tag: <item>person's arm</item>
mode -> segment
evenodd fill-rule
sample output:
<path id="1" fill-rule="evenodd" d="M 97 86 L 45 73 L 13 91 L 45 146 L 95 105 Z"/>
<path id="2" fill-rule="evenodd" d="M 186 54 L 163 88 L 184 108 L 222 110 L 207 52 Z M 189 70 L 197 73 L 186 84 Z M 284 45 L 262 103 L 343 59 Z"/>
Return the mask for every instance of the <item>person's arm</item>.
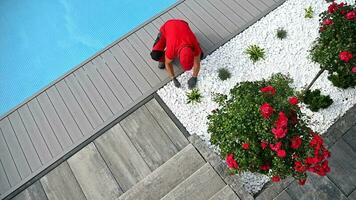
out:
<path id="1" fill-rule="evenodd" d="M 173 60 L 169 59 L 166 55 L 165 57 L 165 65 L 168 75 L 171 79 L 173 79 L 175 75 L 174 73 L 173 64 L 172 65 Z"/>
<path id="2" fill-rule="evenodd" d="M 194 57 L 193 71 L 193 75 L 191 76 L 196 77 L 197 77 L 199 73 L 200 69 L 200 56 L 201 52 L 199 55 Z"/>

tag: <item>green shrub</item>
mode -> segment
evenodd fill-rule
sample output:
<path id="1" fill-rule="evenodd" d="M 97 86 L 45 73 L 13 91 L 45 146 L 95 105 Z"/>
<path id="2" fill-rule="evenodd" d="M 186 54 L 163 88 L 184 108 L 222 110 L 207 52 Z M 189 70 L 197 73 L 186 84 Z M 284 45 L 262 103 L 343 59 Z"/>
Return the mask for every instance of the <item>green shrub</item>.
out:
<path id="1" fill-rule="evenodd" d="M 305 16 L 303 17 L 308 18 L 313 18 L 313 16 L 314 12 L 312 7 L 310 5 L 309 7 L 304 9 L 305 11 Z"/>
<path id="2" fill-rule="evenodd" d="M 231 76 L 231 74 L 229 70 L 225 68 L 221 68 L 219 69 L 218 70 L 218 77 L 221 78 L 219 79 L 223 81 L 229 79 Z"/>
<path id="3" fill-rule="evenodd" d="M 333 102 L 333 101 L 328 94 L 326 97 L 325 95 L 321 95 L 321 93 L 319 89 L 317 89 L 313 91 L 308 90 L 304 95 L 302 100 L 307 106 L 308 104 L 308 108 L 314 112 L 316 112 L 320 109 L 324 109 L 330 106 Z"/>
<path id="4" fill-rule="evenodd" d="M 242 171 L 258 172 L 272 177 L 272 181 L 277 181 L 288 176 L 292 176 L 299 180 L 301 185 L 303 185 L 307 177 L 306 171 L 312 171 L 324 177 L 330 170 L 327 161 L 330 152 L 323 146 L 323 141 L 319 135 L 311 131 L 303 114 L 298 106 L 298 99 L 293 97 L 294 91 L 289 85 L 292 80 L 282 74 L 272 75 L 271 80 L 265 80 L 253 82 L 244 82 L 231 89 L 229 97 L 225 95 L 220 95 L 219 108 L 213 111 L 208 117 L 208 131 L 211 135 L 211 143 L 219 147 L 222 157 L 226 158 L 226 162 L 232 173 L 238 173 Z"/>
<path id="5" fill-rule="evenodd" d="M 250 45 L 245 51 L 245 53 L 249 55 L 249 57 L 253 62 L 254 63 L 261 59 L 264 59 L 265 55 L 265 53 L 264 49 L 256 45 Z"/>
<path id="6" fill-rule="evenodd" d="M 227 99 L 227 95 L 216 93 L 211 94 L 213 95 L 213 101 L 220 105 L 223 105 Z"/>
<path id="7" fill-rule="evenodd" d="M 333 3 L 329 5 L 328 9 L 320 14 L 320 35 L 314 42 L 310 52 L 310 56 L 313 61 L 319 63 L 321 68 L 328 71 L 329 77 L 328 77 L 336 87 L 345 88 L 356 86 L 356 73 L 352 72 L 352 68 L 356 66 L 356 36 L 355 32 L 356 28 L 356 19 L 352 17 L 352 12 L 356 12 L 356 8 L 355 5 L 348 5 Z"/>
<path id="8" fill-rule="evenodd" d="M 187 101 L 188 105 L 190 103 L 200 103 L 201 101 L 202 96 L 200 92 L 196 87 L 195 89 L 194 89 L 187 93 Z"/>
<path id="9" fill-rule="evenodd" d="M 282 40 L 283 39 L 287 37 L 287 31 L 282 28 L 278 28 L 280 29 L 277 29 L 277 38 Z"/>

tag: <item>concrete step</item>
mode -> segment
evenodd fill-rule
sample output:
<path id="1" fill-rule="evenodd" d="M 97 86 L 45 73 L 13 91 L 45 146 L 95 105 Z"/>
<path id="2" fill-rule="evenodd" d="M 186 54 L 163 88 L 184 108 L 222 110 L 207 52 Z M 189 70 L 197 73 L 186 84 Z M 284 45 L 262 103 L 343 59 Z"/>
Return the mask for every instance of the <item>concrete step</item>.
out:
<path id="1" fill-rule="evenodd" d="M 210 165 L 207 163 L 203 166 L 188 178 L 163 197 L 161 200 L 189 199 L 200 200 L 206 200 L 210 198 L 226 185 L 220 177 Z"/>
<path id="2" fill-rule="evenodd" d="M 208 200 L 240 200 L 240 199 L 228 185 L 227 185 L 219 191 L 212 197 Z"/>
<path id="3" fill-rule="evenodd" d="M 191 144 L 189 144 L 165 163 L 158 168 L 122 195 L 119 199 L 122 200 L 156 200 L 161 198 L 190 176 L 204 165 L 205 161 Z"/>

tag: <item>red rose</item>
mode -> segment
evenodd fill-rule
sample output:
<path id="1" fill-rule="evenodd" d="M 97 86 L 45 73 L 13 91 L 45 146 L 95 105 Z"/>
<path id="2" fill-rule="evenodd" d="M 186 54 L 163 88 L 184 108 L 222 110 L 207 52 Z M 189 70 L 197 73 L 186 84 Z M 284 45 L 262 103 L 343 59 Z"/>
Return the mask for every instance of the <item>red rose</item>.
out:
<path id="1" fill-rule="evenodd" d="M 272 132 L 274 135 L 276 139 L 283 138 L 286 136 L 288 130 L 286 129 L 278 128 L 274 128 L 273 127 Z"/>
<path id="2" fill-rule="evenodd" d="M 242 147 L 244 150 L 248 150 L 250 146 L 249 143 L 244 143 L 243 142 Z"/>
<path id="3" fill-rule="evenodd" d="M 337 3 L 334 2 L 328 6 L 328 13 L 335 13 L 333 12 L 337 11 L 338 7 Z"/>
<path id="4" fill-rule="evenodd" d="M 351 20 L 356 18 L 356 10 L 354 10 L 349 12 L 348 12 L 345 17 L 347 20 Z"/>
<path id="5" fill-rule="evenodd" d="M 273 95 L 275 95 L 276 91 L 274 87 L 270 85 L 265 87 L 264 87 L 259 90 L 264 93 L 269 93 Z"/>
<path id="6" fill-rule="evenodd" d="M 290 111 L 291 115 L 291 122 L 294 127 L 296 125 L 298 121 L 297 114 L 295 110 L 292 110 Z"/>
<path id="7" fill-rule="evenodd" d="M 309 141 L 310 146 L 315 148 L 320 149 L 320 147 L 323 143 L 323 139 L 319 135 L 315 134 L 310 142 Z"/>
<path id="8" fill-rule="evenodd" d="M 299 161 L 295 161 L 294 166 L 295 171 L 299 172 L 300 173 L 304 173 L 306 171 L 306 167 L 300 162 Z"/>
<path id="9" fill-rule="evenodd" d="M 345 62 L 349 62 L 352 58 L 353 56 L 351 52 L 347 51 L 342 51 L 344 52 L 340 52 L 339 55 L 340 60 L 344 61 Z"/>
<path id="10" fill-rule="evenodd" d="M 260 169 L 263 171 L 268 171 L 270 168 L 271 167 L 267 164 L 260 166 Z"/>
<path id="11" fill-rule="evenodd" d="M 287 128 L 288 123 L 288 119 L 286 115 L 285 116 L 284 112 L 279 112 L 279 116 L 277 120 L 275 126 L 276 124 L 276 128 L 280 128 L 283 129 Z"/>
<path id="12" fill-rule="evenodd" d="M 271 104 L 266 103 L 264 103 L 260 108 L 261 115 L 266 119 L 269 119 L 273 112 L 273 107 L 269 105 Z"/>
<path id="13" fill-rule="evenodd" d="M 261 144 L 261 148 L 264 149 L 268 146 L 268 143 L 267 142 L 263 142 L 262 140 Z"/>
<path id="14" fill-rule="evenodd" d="M 341 8 L 345 6 L 343 5 L 347 5 L 347 3 L 341 2 L 338 6 L 338 8 Z"/>
<path id="15" fill-rule="evenodd" d="M 277 156 L 281 158 L 287 157 L 286 156 L 286 151 L 282 149 L 281 149 L 277 151 Z"/>
<path id="16" fill-rule="evenodd" d="M 304 185 L 306 181 L 306 179 L 299 179 L 298 182 L 299 185 Z"/>
<path id="17" fill-rule="evenodd" d="M 345 15 L 346 13 L 346 11 L 344 10 L 340 10 L 340 14 Z"/>
<path id="18" fill-rule="evenodd" d="M 278 151 L 281 147 L 282 146 L 282 142 L 278 142 L 275 144 L 270 144 L 270 148 L 274 151 Z"/>
<path id="19" fill-rule="evenodd" d="M 278 182 L 282 179 L 278 176 L 273 176 L 271 180 L 273 181 L 271 182 Z"/>
<path id="20" fill-rule="evenodd" d="M 314 157 L 307 157 L 305 161 L 305 163 L 310 164 L 308 165 L 312 165 L 318 163 L 318 159 Z"/>
<path id="21" fill-rule="evenodd" d="M 327 25 L 325 26 L 332 25 L 333 24 L 333 20 L 329 19 L 325 19 L 323 22 L 323 25 Z"/>
<path id="22" fill-rule="evenodd" d="M 290 97 L 288 100 L 288 101 L 291 105 L 295 105 L 299 103 L 297 102 L 299 102 L 297 97 Z"/>
<path id="23" fill-rule="evenodd" d="M 351 71 L 355 73 L 356 73 L 356 66 L 354 67 L 353 67 Z"/>
<path id="24" fill-rule="evenodd" d="M 291 143 L 290 147 L 293 149 L 297 149 L 301 146 L 302 142 L 302 138 L 301 140 L 300 136 L 295 136 L 291 139 Z"/>
<path id="25" fill-rule="evenodd" d="M 234 158 L 234 155 L 232 154 L 228 154 L 226 158 L 226 162 L 229 168 L 233 169 L 237 169 L 238 168 L 238 164 Z"/>
<path id="26" fill-rule="evenodd" d="M 323 158 L 325 159 L 330 157 L 331 155 L 329 151 L 325 149 L 323 151 Z"/>

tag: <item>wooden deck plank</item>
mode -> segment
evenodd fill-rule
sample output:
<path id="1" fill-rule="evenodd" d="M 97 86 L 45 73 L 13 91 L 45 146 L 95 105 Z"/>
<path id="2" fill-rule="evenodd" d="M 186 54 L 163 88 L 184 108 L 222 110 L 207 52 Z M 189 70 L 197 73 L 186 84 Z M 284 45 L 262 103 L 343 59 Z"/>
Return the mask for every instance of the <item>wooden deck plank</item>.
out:
<path id="1" fill-rule="evenodd" d="M 14 200 L 48 200 L 47 196 L 46 195 L 40 182 L 38 181 L 37 181 L 19 194 L 13 198 L 11 199 Z"/>
<path id="2" fill-rule="evenodd" d="M 129 42 L 127 39 L 122 41 L 118 44 L 123 51 L 128 57 L 135 66 L 137 69 L 147 81 L 150 85 L 152 87 L 153 87 L 159 83 L 161 81 L 158 76 L 154 71 L 157 71 L 157 68 L 154 70 L 147 64 L 133 47 Z"/>
<path id="3" fill-rule="evenodd" d="M 141 107 L 124 119 L 120 123 L 130 139 L 137 149 L 152 171 L 161 165 L 170 158 L 177 153 L 178 150 L 165 133 L 160 127 L 157 123 L 153 117 L 145 107 Z"/>
<path id="4" fill-rule="evenodd" d="M 261 1 L 266 5 L 269 7 L 271 7 L 277 3 L 279 2 L 276 0 L 276 2 L 273 0 L 258 0 Z"/>
<path id="5" fill-rule="evenodd" d="M 72 74 L 65 78 L 64 80 L 70 91 L 75 98 L 75 99 L 83 110 L 93 128 L 96 127 L 103 122 L 103 120 L 99 114 L 98 110 L 96 109 L 88 96 L 79 83 L 75 77 Z"/>
<path id="6" fill-rule="evenodd" d="M 2 177 L 7 179 L 10 185 L 11 186 L 15 186 L 16 184 L 20 182 L 21 178 L 14 160 L 10 152 L 10 150 L 4 138 L 2 129 L 0 127 L 0 155 L 1 167 L 3 168 L 4 172 L 6 175 Z M 6 184 L 5 184 L 1 186 L 2 188 L 2 190 L 6 190 Z M 5 193 L 3 192 L 5 191 L 1 192 L 0 193 Z"/>
<path id="7" fill-rule="evenodd" d="M 130 77 L 138 88 L 140 89 L 141 93 L 144 93 L 151 89 L 151 87 L 149 84 L 142 75 L 137 69 L 131 61 L 125 54 L 121 48 L 119 46 L 115 45 L 110 50 L 116 59 L 125 70 Z"/>
<path id="8" fill-rule="evenodd" d="M 55 86 L 64 102 L 64 103 L 68 108 L 74 119 L 77 123 L 81 131 L 84 135 L 89 135 L 93 129 L 93 127 L 89 119 L 84 112 L 84 110 L 77 101 L 70 89 L 66 83 L 66 81 L 59 81 Z"/>
<path id="9" fill-rule="evenodd" d="M 231 2 L 231 6 L 236 4 L 239 6 L 235 6 L 239 9 L 235 10 L 236 13 L 242 12 L 240 13 L 246 17 L 249 16 L 251 16 L 251 18 L 249 18 L 248 22 L 260 14 L 261 11 L 255 7 L 251 2 L 250 4 L 250 0 L 229 0 L 225 2 L 226 4 L 230 5 Z"/>
<path id="10" fill-rule="evenodd" d="M 115 76 L 120 82 L 128 93 L 130 97 L 134 100 L 140 97 L 142 94 L 137 86 L 129 76 L 128 74 L 115 58 L 110 51 L 105 51 L 101 56 L 106 65 L 109 69 Z"/>
<path id="11" fill-rule="evenodd" d="M 223 1 L 219 0 L 208 0 L 211 4 L 219 10 L 228 18 L 238 27 L 241 27 L 247 22 L 230 8 L 230 7 L 223 3 Z"/>
<path id="12" fill-rule="evenodd" d="M 40 181 L 49 200 L 86 200 L 86 198 L 80 187 L 69 166 L 67 162 L 66 161 L 54 169 L 45 176 L 40 179 Z"/>
<path id="13" fill-rule="evenodd" d="M 84 70 L 85 69 L 78 69 L 77 71 L 73 73 L 74 76 L 89 98 L 91 102 L 100 116 L 103 121 L 104 121 L 108 120 L 113 113 L 112 112 L 107 105 L 89 78 Z"/>
<path id="14" fill-rule="evenodd" d="M 253 14 L 251 14 L 246 10 L 242 7 L 238 3 L 233 0 L 226 0 L 221 3 L 223 3 L 227 6 L 233 10 L 233 12 L 241 17 L 245 22 L 244 24 L 253 20 Z M 259 12 L 258 10 L 257 13 Z"/>
<path id="15" fill-rule="evenodd" d="M 84 66 L 83 67 L 84 71 L 91 81 L 93 85 L 97 91 L 99 95 L 103 100 L 113 114 L 115 114 L 119 112 L 123 108 L 122 105 L 112 91 L 112 89 L 108 87 L 107 83 L 97 70 L 97 66 L 95 66 L 91 61 Z"/>
<path id="16" fill-rule="evenodd" d="M 180 150 L 187 146 L 189 142 L 188 141 L 182 133 L 173 122 L 168 115 L 158 103 L 155 99 L 154 99 L 145 104 L 145 105 L 149 111 L 155 119 L 171 140 L 174 143 L 178 150 Z"/>
<path id="17" fill-rule="evenodd" d="M 209 25 L 208 26 L 204 20 L 203 20 L 189 8 L 186 4 L 182 3 L 183 4 L 179 4 L 176 8 L 178 10 L 184 15 L 188 18 L 189 18 L 191 23 L 192 23 L 200 29 L 210 40 L 211 41 L 215 44 L 219 43 L 222 39 Z"/>
<path id="18" fill-rule="evenodd" d="M 21 178 L 21 179 L 26 177 L 30 175 L 31 171 L 30 167 L 23 152 L 14 132 L 8 119 L 9 118 L 4 118 L 4 119 L 0 121 L 0 128 L 4 138 L 5 143 L 6 143 L 12 157 L 14 161 L 18 171 Z"/>
<path id="19" fill-rule="evenodd" d="M 18 111 L 14 112 L 8 116 L 9 120 L 14 132 L 15 132 L 16 136 L 21 147 L 30 166 L 32 172 L 38 169 L 42 164 L 36 151 L 33 145 L 32 141 L 27 132 L 18 113 Z"/>
<path id="20" fill-rule="evenodd" d="M 73 143 L 73 142 L 69 136 L 67 131 L 57 113 L 55 109 L 50 101 L 49 97 L 48 97 L 46 92 L 38 96 L 37 98 L 40 105 L 45 114 L 48 121 L 53 129 L 55 134 L 59 141 L 63 149 L 63 150 L 69 148 Z"/>
<path id="21" fill-rule="evenodd" d="M 73 172 L 73 173 L 82 189 L 83 192 L 88 200 L 108 200 L 117 199 L 122 193 L 122 191 L 109 170 L 93 143 L 91 143 L 82 149 L 77 153 L 67 160 L 68 163 Z"/>
<path id="22" fill-rule="evenodd" d="M 151 50 L 147 48 L 140 38 L 135 34 L 131 34 L 127 39 L 133 47 L 140 55 L 142 59 L 146 62 L 159 78 L 160 80 L 164 80 L 168 77 L 165 71 L 161 69 L 158 68 L 158 62 L 155 61 L 151 58 L 150 54 Z M 146 34 L 141 37 L 143 38 L 149 39 L 150 38 L 148 34 L 147 33 L 143 31 L 142 34 Z M 152 42 L 155 40 L 151 40 Z"/>
<path id="23" fill-rule="evenodd" d="M 164 26 L 162 25 L 166 22 L 159 17 L 156 18 L 156 19 L 152 21 L 152 22 L 157 29 L 159 30 L 161 27 L 162 26 Z"/>
<path id="24" fill-rule="evenodd" d="M 8 188 L 9 190 L 11 186 L 8 180 L 8 178 L 6 174 L 5 170 L 2 163 L 3 162 L 1 158 L 2 156 L 2 154 L 0 154 L 0 195 L 6 192 L 7 192 Z M 3 145 L 1 141 L 0 140 L 0 145 Z M 1 150 L 2 150 L 1 146 L 0 149 Z"/>
<path id="25" fill-rule="evenodd" d="M 156 25 L 155 27 L 153 23 L 150 23 L 146 24 L 143 28 L 152 38 L 156 39 L 159 32 L 159 28 L 156 27 Z M 154 43 L 154 39 L 152 42 L 152 47 Z"/>
<path id="26" fill-rule="evenodd" d="M 37 99 L 33 99 L 27 104 L 36 124 L 41 132 L 46 143 L 47 144 L 52 155 L 54 157 L 61 153 L 63 149 L 59 141 L 47 119 L 40 105 L 39 104 Z"/>
<path id="27" fill-rule="evenodd" d="M 117 124 L 108 131 L 94 141 L 98 150 L 107 164 L 109 168 L 115 177 L 123 191 L 125 192 L 138 182 L 148 175 L 151 171 L 147 164 L 145 162 L 124 131 L 120 125 L 121 124 Z"/>
<path id="28" fill-rule="evenodd" d="M 122 84 L 114 75 L 106 65 L 101 57 L 97 57 L 92 61 L 97 68 L 98 71 L 105 80 L 105 81 L 120 103 L 123 107 L 124 108 L 131 104 L 133 101 L 126 90 L 122 85 Z"/>
<path id="29" fill-rule="evenodd" d="M 148 33 L 144 28 L 139 29 L 136 33 L 135 31 L 136 38 L 137 36 L 145 45 L 147 49 L 151 50 L 153 46 L 154 42 L 154 40 L 157 38 L 154 38 L 149 34 Z"/>
<path id="30" fill-rule="evenodd" d="M 267 10 L 268 8 L 268 6 L 263 2 L 266 0 L 261 1 L 263 0 L 251 0 L 247 1 L 249 2 L 256 8 L 261 12 L 264 10 Z"/>
<path id="31" fill-rule="evenodd" d="M 56 87 L 54 86 L 50 88 L 46 91 L 46 92 L 52 104 L 63 124 L 67 132 L 73 143 L 77 141 L 83 137 L 83 134 L 79 128 L 77 123 L 74 119 L 72 115 L 63 101 Z"/>
<path id="32" fill-rule="evenodd" d="M 43 136 L 34 120 L 28 107 L 28 105 L 25 105 L 18 109 L 19 113 L 19 114 L 23 122 L 29 136 L 30 137 L 41 161 L 41 163 L 45 163 L 49 162 L 52 158 L 52 155 L 47 144 L 44 139 Z"/>
<path id="33" fill-rule="evenodd" d="M 231 35 L 232 31 L 233 30 L 228 30 L 214 18 L 211 14 L 213 14 L 211 10 L 206 10 L 206 8 L 201 7 L 198 3 L 193 0 L 187 0 L 183 3 L 187 6 L 195 13 L 200 16 L 203 21 L 205 21 L 211 28 L 215 28 L 213 30 L 222 38 L 226 38 Z M 211 13 L 210 15 L 208 12 L 208 11 Z"/>
<path id="34" fill-rule="evenodd" d="M 186 21 L 188 23 L 192 30 L 195 34 L 200 44 L 202 49 L 206 52 L 213 47 L 214 43 L 205 35 L 204 31 L 201 30 L 199 30 L 203 28 L 198 28 L 195 24 L 191 22 L 189 18 L 182 14 L 178 9 L 174 8 L 173 9 L 169 11 L 169 14 L 175 18 L 182 19 Z"/>
<path id="35" fill-rule="evenodd" d="M 229 32 L 229 34 L 236 32 L 238 30 L 239 26 L 237 26 L 231 21 L 220 11 L 212 4 L 208 1 L 195 1 L 196 4 L 200 4 L 198 5 L 205 10 L 208 13 L 220 24 Z"/>

